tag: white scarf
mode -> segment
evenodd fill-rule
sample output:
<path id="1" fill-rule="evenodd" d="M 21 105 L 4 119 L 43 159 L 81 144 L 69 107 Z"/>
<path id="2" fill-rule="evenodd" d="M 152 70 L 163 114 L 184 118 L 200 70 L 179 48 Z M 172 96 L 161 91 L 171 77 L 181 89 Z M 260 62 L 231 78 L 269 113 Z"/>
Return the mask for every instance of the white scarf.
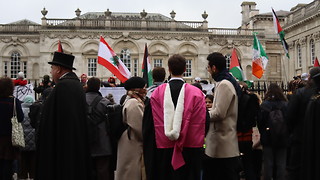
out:
<path id="1" fill-rule="evenodd" d="M 164 130 L 165 134 L 169 139 L 173 141 L 178 139 L 180 134 L 182 121 L 184 108 L 184 102 L 185 88 L 185 84 L 183 84 L 182 88 L 181 88 L 177 103 L 176 110 L 175 108 L 172 99 L 171 95 L 170 86 L 171 85 L 167 84 L 164 95 Z"/>

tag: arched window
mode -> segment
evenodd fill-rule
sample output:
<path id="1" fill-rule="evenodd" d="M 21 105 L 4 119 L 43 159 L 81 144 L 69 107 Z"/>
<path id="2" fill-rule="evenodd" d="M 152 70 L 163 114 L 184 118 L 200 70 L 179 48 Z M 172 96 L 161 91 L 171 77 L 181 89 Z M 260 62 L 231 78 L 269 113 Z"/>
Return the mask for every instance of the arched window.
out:
<path id="1" fill-rule="evenodd" d="M 312 38 L 310 41 L 310 54 L 311 62 L 310 60 L 312 66 L 313 64 L 314 66 L 315 58 L 315 46 L 314 41 Z"/>
<path id="2" fill-rule="evenodd" d="M 10 71 L 10 77 L 12 78 L 16 78 L 18 73 L 21 71 L 24 72 L 26 78 L 27 74 L 27 63 L 26 61 L 22 62 L 21 60 L 21 56 L 18 52 L 14 52 L 11 54 Z M 8 68 L 7 66 L 6 68 Z"/>
<path id="3" fill-rule="evenodd" d="M 301 47 L 299 43 L 297 46 L 297 67 L 300 68 L 302 67 L 302 60 Z"/>
<path id="4" fill-rule="evenodd" d="M 123 49 L 122 48 L 120 57 L 123 62 L 130 72 L 131 72 L 131 59 L 130 50 L 128 49 Z"/>

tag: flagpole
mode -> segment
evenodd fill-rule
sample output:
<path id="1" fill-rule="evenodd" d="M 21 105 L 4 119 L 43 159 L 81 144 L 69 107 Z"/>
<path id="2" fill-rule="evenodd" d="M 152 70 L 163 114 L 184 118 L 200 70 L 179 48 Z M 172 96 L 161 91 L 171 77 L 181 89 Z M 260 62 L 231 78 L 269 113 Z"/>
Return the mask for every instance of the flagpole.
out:
<path id="1" fill-rule="evenodd" d="M 285 58 L 283 58 L 282 54 L 281 57 L 281 66 L 283 70 L 284 76 L 284 80 L 287 84 L 288 80 L 288 76 L 287 72 L 285 68 L 285 63 L 284 65 Z M 283 56 L 286 57 L 286 55 Z"/>

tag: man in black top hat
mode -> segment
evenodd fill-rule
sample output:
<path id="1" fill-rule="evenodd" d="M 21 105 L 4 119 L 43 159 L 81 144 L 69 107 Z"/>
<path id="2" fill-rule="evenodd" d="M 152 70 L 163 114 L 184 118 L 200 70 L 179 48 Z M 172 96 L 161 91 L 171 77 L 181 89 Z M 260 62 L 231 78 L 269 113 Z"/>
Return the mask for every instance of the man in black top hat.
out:
<path id="1" fill-rule="evenodd" d="M 37 143 L 37 161 L 36 180 L 60 180 L 91 179 L 90 156 L 87 134 L 86 109 L 86 99 L 80 82 L 76 74 L 71 71 L 76 69 L 73 67 L 74 57 L 75 56 L 58 52 L 54 53 L 53 61 L 49 62 L 51 65 L 51 74 L 56 85 L 45 102 L 42 113 L 42 118 L 40 122 L 39 135 Z"/>

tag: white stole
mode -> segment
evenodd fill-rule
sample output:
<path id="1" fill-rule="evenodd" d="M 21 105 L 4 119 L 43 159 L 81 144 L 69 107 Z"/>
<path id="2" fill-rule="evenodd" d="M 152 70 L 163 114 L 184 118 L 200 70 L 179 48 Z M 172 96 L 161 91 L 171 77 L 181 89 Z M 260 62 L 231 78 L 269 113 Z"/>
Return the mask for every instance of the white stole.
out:
<path id="1" fill-rule="evenodd" d="M 170 86 L 171 85 L 167 84 L 164 94 L 164 131 L 166 136 L 172 141 L 176 140 L 178 139 L 180 134 L 182 121 L 184 108 L 185 84 L 183 84 L 179 94 L 177 104 L 175 109 L 172 99 L 171 95 Z"/>

